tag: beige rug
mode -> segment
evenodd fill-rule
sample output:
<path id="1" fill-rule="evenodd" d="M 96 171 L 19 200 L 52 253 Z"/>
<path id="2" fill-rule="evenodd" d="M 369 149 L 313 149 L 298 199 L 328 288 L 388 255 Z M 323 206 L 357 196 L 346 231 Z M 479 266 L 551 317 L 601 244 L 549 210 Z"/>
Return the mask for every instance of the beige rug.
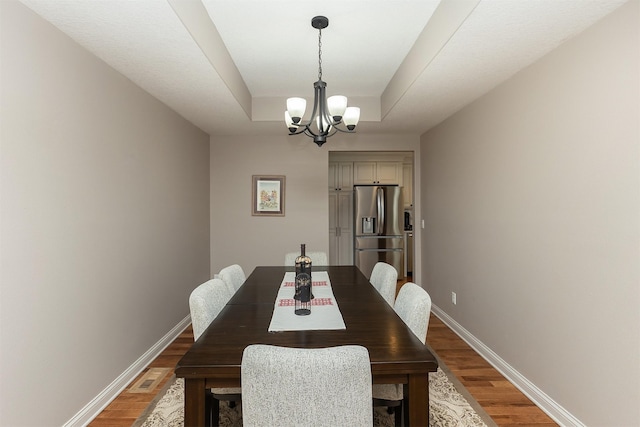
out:
<path id="1" fill-rule="evenodd" d="M 429 373 L 430 421 L 430 427 L 490 427 L 495 425 L 482 409 L 473 401 L 476 411 L 457 389 L 443 370 L 439 368 L 437 372 Z M 144 427 L 182 427 L 184 414 L 183 397 L 184 381 L 179 378 L 174 380 L 156 403 L 149 415 L 144 414 L 133 426 L 140 425 Z M 230 408 L 226 402 L 221 402 L 220 409 L 220 427 L 231 427 L 242 426 L 241 403 L 234 408 Z M 374 427 L 393 427 L 394 423 L 393 415 L 386 414 L 386 408 L 375 408 L 374 415 Z"/>

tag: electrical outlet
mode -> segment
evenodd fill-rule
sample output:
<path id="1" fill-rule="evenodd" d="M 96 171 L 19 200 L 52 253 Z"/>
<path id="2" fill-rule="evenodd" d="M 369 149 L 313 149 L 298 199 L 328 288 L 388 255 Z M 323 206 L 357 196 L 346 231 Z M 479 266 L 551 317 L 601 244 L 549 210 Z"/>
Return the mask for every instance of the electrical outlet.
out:
<path id="1" fill-rule="evenodd" d="M 457 303 L 457 296 L 455 292 L 452 292 L 451 295 L 452 302 L 455 306 Z"/>

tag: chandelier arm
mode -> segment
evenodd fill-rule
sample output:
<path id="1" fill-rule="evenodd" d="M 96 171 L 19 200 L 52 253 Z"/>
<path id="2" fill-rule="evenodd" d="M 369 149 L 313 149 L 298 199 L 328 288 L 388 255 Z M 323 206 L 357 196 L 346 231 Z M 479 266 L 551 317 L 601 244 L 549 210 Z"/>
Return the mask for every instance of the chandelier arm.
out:
<path id="1" fill-rule="evenodd" d="M 319 136 L 317 134 L 313 132 L 311 128 L 307 126 L 304 131 L 305 135 L 309 136 L 310 137 L 315 137 Z"/>
<path id="2" fill-rule="evenodd" d="M 308 126 L 304 125 L 299 125 L 297 131 L 292 133 L 290 131 L 289 135 L 297 135 L 301 134 L 305 131 Z"/>
<path id="3" fill-rule="evenodd" d="M 326 121 L 330 126 L 335 127 L 336 125 L 341 123 L 341 120 L 340 122 L 336 122 L 334 121 L 332 116 L 330 116 L 326 107 L 326 102 L 324 103 L 325 107 L 321 110 L 324 121 Z"/>
<path id="4" fill-rule="evenodd" d="M 333 128 L 337 131 L 345 133 L 354 133 L 354 131 L 341 129 L 338 127 L 334 125 Z M 335 132 L 334 133 L 335 135 Z"/>
<path id="5" fill-rule="evenodd" d="M 339 129 L 334 126 L 332 132 L 326 135 L 328 137 L 330 137 L 336 134 Z"/>
<path id="6" fill-rule="evenodd" d="M 306 135 L 313 138 L 317 137 L 321 134 L 317 134 L 313 132 L 309 126 L 300 126 L 301 129 L 296 132 L 287 134 L 290 136 L 302 134 L 304 133 Z M 333 133 L 325 135 L 328 137 L 336 133 L 335 130 Z M 345 132 L 347 131 L 342 131 Z"/>
<path id="7" fill-rule="evenodd" d="M 314 104 L 312 112 L 309 120 L 305 123 L 300 123 L 297 125 L 309 128 L 312 124 L 318 110 L 318 101 L 320 97 L 320 94 L 322 90 L 321 87 L 327 84 L 320 80 L 314 83 Z"/>
<path id="8" fill-rule="evenodd" d="M 314 137 L 318 136 L 317 134 L 313 132 L 313 131 L 309 125 L 300 125 L 301 129 L 297 132 L 290 135 L 295 135 L 303 133 L 308 136 L 310 137 Z"/>
<path id="9" fill-rule="evenodd" d="M 293 133 L 289 133 L 288 135 L 298 135 L 304 133 L 309 136 L 318 136 L 318 134 L 314 133 L 308 125 L 299 125 L 298 128 L 300 129 Z M 338 132 L 347 133 L 354 133 L 354 131 L 346 129 L 342 129 L 336 125 L 332 124 L 333 131 L 332 133 L 327 135 L 328 136 L 332 136 L 336 133 Z"/>

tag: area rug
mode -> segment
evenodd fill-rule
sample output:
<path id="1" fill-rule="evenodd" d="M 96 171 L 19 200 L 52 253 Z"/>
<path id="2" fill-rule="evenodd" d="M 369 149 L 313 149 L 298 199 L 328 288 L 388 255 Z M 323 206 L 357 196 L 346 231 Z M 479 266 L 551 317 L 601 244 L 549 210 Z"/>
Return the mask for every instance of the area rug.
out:
<path id="1" fill-rule="evenodd" d="M 496 425 L 489 420 L 486 424 L 486 414 L 479 415 L 476 411 L 456 388 L 442 369 L 438 368 L 437 372 L 429 373 L 430 421 L 430 427 L 483 427 Z M 184 395 L 184 380 L 178 377 L 170 385 L 157 402 L 151 413 L 142 417 L 137 424 L 146 427 L 182 427 L 184 415 L 183 399 Z M 226 402 L 221 402 L 220 409 L 220 427 L 242 427 L 241 403 L 231 409 Z M 385 408 L 375 408 L 373 427 L 394 427 L 393 415 L 388 415 Z"/>

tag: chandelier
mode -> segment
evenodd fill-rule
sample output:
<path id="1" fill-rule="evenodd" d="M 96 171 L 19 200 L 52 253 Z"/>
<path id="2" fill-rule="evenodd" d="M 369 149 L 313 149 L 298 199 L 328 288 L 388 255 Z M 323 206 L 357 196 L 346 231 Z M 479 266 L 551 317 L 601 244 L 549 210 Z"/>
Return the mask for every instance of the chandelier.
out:
<path id="1" fill-rule="evenodd" d="M 285 122 L 289 130 L 289 135 L 295 135 L 303 133 L 311 138 L 320 148 L 326 141 L 327 137 L 333 136 L 337 131 L 349 133 L 354 132 L 360 116 L 360 109 L 356 107 L 347 107 L 347 97 L 339 95 L 326 98 L 326 84 L 322 79 L 322 54 L 321 45 L 322 29 L 326 28 L 329 23 L 328 18 L 321 16 L 316 16 L 311 21 L 311 26 L 319 30 L 318 45 L 318 80 L 314 84 L 314 104 L 310 120 L 304 124 L 302 120 L 306 107 L 306 99 L 298 97 L 287 98 L 287 109 L 285 113 Z M 347 128 L 342 130 L 341 125 Z"/>

